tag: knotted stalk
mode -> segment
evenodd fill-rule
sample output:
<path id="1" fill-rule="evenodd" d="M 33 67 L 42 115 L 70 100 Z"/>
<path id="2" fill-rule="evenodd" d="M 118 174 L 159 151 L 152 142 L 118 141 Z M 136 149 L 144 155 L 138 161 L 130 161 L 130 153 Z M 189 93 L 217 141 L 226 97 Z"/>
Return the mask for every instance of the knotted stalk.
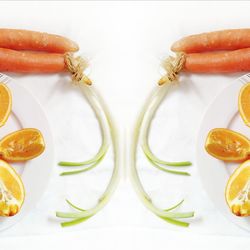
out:
<path id="1" fill-rule="evenodd" d="M 98 152 L 92 159 L 82 162 L 78 163 L 66 162 L 61 162 L 60 165 L 65 166 L 80 166 L 85 165 L 85 167 L 80 170 L 77 170 L 61 173 L 65 175 L 84 172 L 91 169 L 99 164 L 104 157 L 108 149 L 110 143 L 113 144 L 114 166 L 111 178 L 104 192 L 98 200 L 96 205 L 91 208 L 87 209 L 83 209 L 76 206 L 66 199 L 66 202 L 74 209 L 78 211 L 74 212 L 56 212 L 56 216 L 60 218 L 67 218 L 72 220 L 60 223 L 63 226 L 71 226 L 85 221 L 94 215 L 98 212 L 107 204 L 116 188 L 118 184 L 119 180 L 119 157 L 118 136 L 116 132 L 116 129 L 112 120 L 109 112 L 103 100 L 91 84 L 92 84 L 91 80 L 85 75 L 84 70 L 86 69 L 87 65 L 86 61 L 80 57 L 75 58 L 70 54 L 65 55 L 65 62 L 67 67 L 69 71 L 72 75 L 72 79 L 74 83 L 80 87 L 84 94 L 94 111 L 99 121 L 102 132 L 103 141 L 101 146 Z"/>
<path id="2" fill-rule="evenodd" d="M 158 83 L 160 86 L 166 83 L 172 83 L 177 81 L 179 76 L 179 74 L 182 70 L 185 64 L 185 62 L 186 58 L 185 53 L 182 52 L 176 53 L 176 57 L 170 56 L 164 60 L 163 59 L 162 66 L 165 69 L 166 73 L 158 82 Z"/>
<path id="3" fill-rule="evenodd" d="M 178 220 L 180 218 L 188 218 L 194 216 L 194 212 L 180 213 L 173 212 L 173 210 L 177 208 L 182 204 L 183 200 L 176 205 L 168 209 L 162 209 L 156 206 L 148 194 L 145 190 L 139 176 L 137 168 L 137 148 L 141 137 L 141 144 L 143 151 L 150 162 L 155 167 L 166 172 L 175 174 L 190 175 L 186 172 L 173 170 L 165 167 L 167 166 L 176 167 L 188 166 L 192 164 L 189 162 L 169 162 L 161 160 L 153 154 L 149 146 L 148 141 L 148 135 L 151 122 L 154 116 L 156 111 L 168 92 L 172 85 L 177 82 L 179 73 L 183 68 L 185 61 L 185 55 L 181 53 L 175 57 L 170 57 L 163 61 L 163 66 L 166 71 L 166 75 L 164 75 L 158 82 L 159 86 L 156 87 L 147 100 L 140 114 L 135 127 L 131 149 L 131 169 L 130 176 L 136 192 L 143 203 L 146 207 L 159 217 L 170 223 L 181 226 L 188 226 L 189 223 Z"/>

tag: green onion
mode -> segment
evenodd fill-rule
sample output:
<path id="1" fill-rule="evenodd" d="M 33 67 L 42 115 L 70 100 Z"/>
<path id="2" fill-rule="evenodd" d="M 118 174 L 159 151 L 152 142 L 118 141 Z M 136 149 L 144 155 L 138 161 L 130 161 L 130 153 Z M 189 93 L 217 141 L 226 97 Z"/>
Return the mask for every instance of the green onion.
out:
<path id="1" fill-rule="evenodd" d="M 193 164 L 189 161 L 177 162 L 169 162 L 161 160 L 154 155 L 150 149 L 147 143 L 143 143 L 141 147 L 142 147 L 144 153 L 151 162 L 152 160 L 152 162 L 164 165 L 175 167 L 181 167 L 190 166 Z"/>
<path id="2" fill-rule="evenodd" d="M 153 164 L 158 168 L 163 167 L 158 164 L 163 163 L 157 160 L 158 158 L 153 155 L 150 150 L 148 144 L 148 131 L 149 125 L 152 119 L 157 108 L 160 104 L 165 96 L 170 87 L 170 84 L 166 84 L 160 87 L 158 85 L 153 93 L 148 99 L 142 110 L 135 127 L 131 149 L 131 166 L 130 177 L 136 192 L 138 196 L 141 200 L 144 205 L 152 212 L 159 217 L 169 223 L 176 225 L 185 227 L 189 226 L 189 223 L 178 220 L 180 218 L 190 218 L 194 216 L 194 212 L 180 212 L 176 213 L 172 211 L 180 206 L 183 202 L 183 200 L 170 208 L 166 209 L 160 209 L 155 205 L 150 197 L 145 190 L 141 182 L 137 169 L 137 149 L 139 141 L 142 136 L 142 147 L 149 161 Z M 174 171 L 164 168 L 164 171 Z M 176 171 L 175 173 L 180 175 L 180 171 Z M 186 175 L 189 173 L 181 172 L 182 174 Z M 188 165 L 187 162 L 183 165 Z M 180 163 L 176 164 L 180 166 Z"/>
<path id="3" fill-rule="evenodd" d="M 80 208 L 76 206 L 66 199 L 66 201 L 70 206 L 79 211 L 75 212 L 56 212 L 56 216 L 60 218 L 69 219 L 74 219 L 69 221 L 65 221 L 61 223 L 62 227 L 72 226 L 80 223 L 85 221 L 97 213 L 108 203 L 116 188 L 118 184 L 120 175 L 119 164 L 119 155 L 118 138 L 114 124 L 107 108 L 104 102 L 100 96 L 94 88 L 94 87 L 87 85 L 83 83 L 79 83 L 79 87 L 80 86 L 85 96 L 89 102 L 95 112 L 98 119 L 100 121 L 100 125 L 103 132 L 103 141 L 106 142 L 101 144 L 106 146 L 102 146 L 99 152 L 102 151 L 102 154 L 95 158 L 93 162 L 95 164 L 88 166 L 91 168 L 89 170 L 99 164 L 106 154 L 107 149 L 106 145 L 109 145 L 109 139 L 113 145 L 114 165 L 112 175 L 108 184 L 104 192 L 98 200 L 97 204 L 91 208 L 87 209 Z M 87 171 L 84 167 L 84 169 L 76 170 L 78 174 L 81 172 Z M 62 173 L 64 175 L 68 175 L 71 171 Z"/>
<path id="4" fill-rule="evenodd" d="M 188 227 L 189 225 L 189 223 L 181 221 L 180 221 L 173 219 L 165 217 L 163 217 L 159 216 L 159 217 L 167 222 L 172 224 L 175 225 L 184 227 Z"/>
<path id="5" fill-rule="evenodd" d="M 65 222 L 62 222 L 61 225 L 63 227 L 73 226 L 81 223 L 87 220 L 91 217 L 93 216 L 88 216 L 90 217 L 85 217 L 78 219 L 73 220 Z"/>
<path id="6" fill-rule="evenodd" d="M 141 146 L 144 153 L 151 164 L 157 168 L 163 171 L 170 173 L 186 175 L 190 175 L 189 173 L 185 172 L 173 171 L 168 169 L 167 166 L 176 167 L 186 167 L 192 165 L 191 161 L 173 162 L 165 161 L 160 159 L 156 156 L 153 153 L 150 148 L 148 141 L 149 130 L 151 125 L 151 122 L 159 106 L 162 102 L 167 93 L 169 88 L 168 85 L 170 84 L 166 84 L 160 87 L 157 87 L 157 89 L 149 98 L 145 105 L 143 113 L 141 119 Z M 164 166 L 158 166 L 160 165 L 158 164 L 162 165 Z"/>
<path id="7" fill-rule="evenodd" d="M 155 162 L 150 158 L 146 155 L 146 156 L 151 164 L 156 167 L 156 168 L 169 173 L 173 174 L 184 175 L 189 176 L 191 175 L 187 172 L 172 170 L 168 169 L 164 167 L 163 167 Z"/>
<path id="8" fill-rule="evenodd" d="M 80 211 L 86 211 L 86 210 L 79 207 L 75 205 L 67 199 L 66 198 L 66 202 L 73 208 Z"/>
<path id="9" fill-rule="evenodd" d="M 81 173 L 92 169 L 98 165 L 104 157 L 106 154 L 108 150 L 109 146 L 108 130 L 109 130 L 105 116 L 105 114 L 103 113 L 101 108 L 95 100 L 95 94 L 91 93 L 87 94 L 86 90 L 84 89 L 83 88 L 83 92 L 88 100 L 92 108 L 95 113 L 97 118 L 100 125 L 102 137 L 102 143 L 96 155 L 90 159 L 85 161 L 80 162 L 76 162 L 60 161 L 57 165 L 64 167 L 72 167 L 85 166 L 85 168 L 81 170 L 77 171 L 68 172 L 64 172 L 60 175 L 69 175 Z M 83 86 L 85 84 L 79 84 Z"/>
<path id="10" fill-rule="evenodd" d="M 63 176 L 76 174 L 88 171 L 94 168 L 102 161 L 105 156 L 105 154 L 100 158 L 99 159 L 99 160 L 93 164 L 80 170 L 76 170 L 72 171 L 63 172 L 59 175 Z"/>
<path id="11" fill-rule="evenodd" d="M 181 205 L 184 201 L 184 199 L 180 201 L 180 202 L 173 206 L 169 208 L 163 210 L 166 211 L 170 211 L 175 209 Z"/>
<path id="12" fill-rule="evenodd" d="M 80 162 L 72 162 L 62 161 L 58 163 L 59 166 L 66 167 L 71 167 L 82 166 L 89 165 L 93 163 L 95 163 L 101 159 L 106 153 L 108 149 L 108 145 L 106 141 L 107 140 L 103 140 L 102 144 L 97 154 L 92 158 L 88 160 Z"/>

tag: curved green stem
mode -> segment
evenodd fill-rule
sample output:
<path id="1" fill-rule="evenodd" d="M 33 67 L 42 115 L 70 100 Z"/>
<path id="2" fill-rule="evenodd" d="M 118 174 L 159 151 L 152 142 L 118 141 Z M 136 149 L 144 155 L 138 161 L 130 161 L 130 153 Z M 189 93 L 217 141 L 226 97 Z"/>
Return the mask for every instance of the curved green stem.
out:
<path id="1" fill-rule="evenodd" d="M 105 153 L 98 161 L 93 164 L 89 166 L 79 170 L 69 171 L 68 171 L 63 172 L 59 175 L 62 176 L 77 174 L 82 173 L 90 170 L 94 168 L 102 161 L 105 156 Z"/>
<path id="2" fill-rule="evenodd" d="M 65 222 L 62 222 L 61 225 L 62 227 L 73 226 L 81 223 L 87 220 L 93 216 L 88 216 L 90 217 L 86 217 L 82 218 L 69 221 Z"/>
<path id="3" fill-rule="evenodd" d="M 144 106 L 140 115 L 137 121 L 134 132 L 133 139 L 131 147 L 131 162 L 130 175 L 132 183 L 138 196 L 146 207 L 156 215 L 161 218 L 168 222 L 176 225 L 181 226 L 188 227 L 189 223 L 173 219 L 176 218 L 188 218 L 194 216 L 194 212 L 182 213 L 177 213 L 169 212 L 176 208 L 182 204 L 181 202 L 170 208 L 164 210 L 159 208 L 154 204 L 142 185 L 137 169 L 137 149 L 139 142 L 140 132 L 144 133 L 143 137 L 144 137 L 144 145 L 145 141 L 145 130 L 142 129 L 143 122 L 144 120 L 144 116 L 147 110 L 150 109 L 149 105 L 155 105 L 157 108 L 165 96 L 170 86 L 169 84 L 166 84 L 161 87 L 158 86 Z M 151 120 L 152 118 L 152 112 L 151 114 Z M 146 142 L 147 144 L 147 139 Z"/>
<path id="4" fill-rule="evenodd" d="M 181 205 L 184 201 L 184 199 L 180 201 L 180 202 L 173 206 L 169 208 L 163 210 L 166 211 L 170 211 L 175 209 L 179 207 L 180 205 L 181 207 Z"/>
<path id="5" fill-rule="evenodd" d="M 152 95 L 148 101 L 145 106 L 144 114 L 141 123 L 141 146 L 144 153 L 150 161 L 159 164 L 166 166 L 179 167 L 184 167 L 192 165 L 191 161 L 173 162 L 165 161 L 160 159 L 156 156 L 155 155 L 150 148 L 148 141 L 149 130 L 151 125 L 152 120 L 155 115 L 156 111 L 166 95 L 166 94 L 168 90 L 168 84 L 167 84 L 159 88 L 163 88 L 158 93 L 157 91 Z M 163 170 L 164 167 L 158 168 L 162 170 Z M 165 171 L 168 172 L 170 171 Z"/>
<path id="6" fill-rule="evenodd" d="M 189 176 L 191 175 L 187 172 L 181 171 L 171 170 L 156 163 L 157 162 L 152 161 L 151 157 L 150 159 L 146 154 L 146 156 L 151 164 L 158 169 L 169 173 L 173 174 L 182 175 Z"/>
<path id="7" fill-rule="evenodd" d="M 97 213 L 108 203 L 116 188 L 119 182 L 120 173 L 119 168 L 119 156 L 120 154 L 118 144 L 118 138 L 115 127 L 108 110 L 105 103 L 97 92 L 92 86 L 88 86 L 85 84 L 80 84 L 84 94 L 88 100 L 91 106 L 94 106 L 96 111 L 96 116 L 102 116 L 104 121 L 106 122 L 101 125 L 106 127 L 108 132 L 106 133 L 110 134 L 111 140 L 113 145 L 114 165 L 113 171 L 109 182 L 104 192 L 98 200 L 97 204 L 93 207 L 89 209 L 80 212 L 70 213 L 56 212 L 56 217 L 67 218 L 75 218 L 76 220 L 65 222 L 60 223 L 63 227 L 67 226 L 71 226 L 82 222 L 93 216 Z M 73 216 L 72 214 L 77 215 L 77 216 Z M 78 215 L 81 214 L 81 216 Z"/>
<path id="8" fill-rule="evenodd" d="M 108 134 L 108 128 L 106 124 L 106 120 L 105 115 L 103 112 L 100 112 L 100 106 L 90 98 L 87 97 L 94 112 L 96 116 L 99 123 L 102 137 L 102 143 L 98 151 L 95 156 L 88 160 L 80 162 L 73 162 L 65 161 L 61 161 L 57 164 L 60 166 L 67 167 L 72 167 L 88 165 L 98 162 L 106 153 L 109 147 L 109 142 L 107 134 Z M 83 90 L 85 92 L 86 92 L 84 88 Z M 97 166 L 98 164 L 94 165 Z M 86 171 L 89 170 L 88 168 Z"/>
<path id="9" fill-rule="evenodd" d="M 149 147 L 148 143 L 142 143 L 142 145 L 141 146 L 144 153 L 151 162 L 154 162 L 163 165 L 175 167 L 185 167 L 190 166 L 193 164 L 189 161 L 177 162 L 169 162 L 161 160 L 153 154 L 150 148 Z"/>
<path id="10" fill-rule="evenodd" d="M 73 167 L 80 166 L 89 165 L 96 162 L 103 157 L 106 153 L 109 147 L 107 142 L 107 138 L 104 139 L 106 140 L 103 140 L 102 144 L 98 152 L 94 157 L 89 160 L 84 161 L 80 162 L 72 162 L 62 161 L 58 163 L 59 166 L 66 167 Z"/>
<path id="11" fill-rule="evenodd" d="M 86 211 L 86 210 L 79 207 L 75 205 L 67 199 L 66 198 L 66 202 L 73 208 L 80 211 Z"/>
<path id="12" fill-rule="evenodd" d="M 159 217 L 167 222 L 177 226 L 188 227 L 189 225 L 189 223 L 177 220 L 171 218 L 163 217 L 159 216 Z"/>

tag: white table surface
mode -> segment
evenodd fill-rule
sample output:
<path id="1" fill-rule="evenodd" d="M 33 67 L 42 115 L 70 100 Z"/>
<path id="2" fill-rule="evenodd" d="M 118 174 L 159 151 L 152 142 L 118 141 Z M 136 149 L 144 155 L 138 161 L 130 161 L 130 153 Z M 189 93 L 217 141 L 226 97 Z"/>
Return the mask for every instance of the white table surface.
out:
<path id="1" fill-rule="evenodd" d="M 145 99 L 160 76 L 159 60 L 170 53 L 169 48 L 172 42 L 184 35 L 218 29 L 229 28 L 248 27 L 250 2 L 213 2 L 209 3 L 187 2 L 44 2 L 18 2 L 0 2 L 1 13 L 0 17 L 1 27 L 23 28 L 44 31 L 68 36 L 80 44 L 82 54 L 89 58 L 91 66 L 90 76 L 106 101 L 113 115 L 124 143 L 130 135 L 137 115 Z M 202 187 L 194 165 L 191 178 L 187 181 L 178 181 L 170 185 L 179 185 L 179 191 L 185 194 L 187 201 L 187 207 L 195 210 L 197 214 L 189 229 L 181 229 L 168 225 L 146 210 L 136 197 L 126 176 L 127 170 L 123 170 L 123 178 L 112 200 L 104 210 L 83 225 L 69 229 L 61 229 L 52 217 L 54 211 L 60 207 L 65 194 L 70 192 L 63 189 L 64 184 L 57 175 L 58 169 L 54 166 L 51 183 L 35 211 L 13 228 L 3 233 L 0 240 L 1 248 L 5 246 L 22 249 L 66 248 L 89 249 L 129 249 L 133 247 L 165 249 L 170 246 L 174 249 L 202 247 L 243 247 L 250 243 L 246 233 L 234 226 L 221 215 L 209 200 Z M 76 118 L 82 111 L 78 108 L 75 115 L 71 113 L 74 106 L 68 105 L 68 97 L 74 105 L 81 102 L 69 91 L 70 87 L 61 76 L 12 76 L 18 79 L 19 83 L 29 89 L 41 103 L 47 113 L 55 138 L 56 159 L 60 160 L 68 152 L 72 144 L 81 148 L 87 144 L 77 143 L 71 136 L 69 127 L 74 128 L 76 120 L 72 121 L 70 114 Z M 171 152 L 175 158 L 187 148 L 184 154 L 194 160 L 195 135 L 206 107 L 220 91 L 232 81 L 237 75 L 231 76 L 189 76 L 181 92 L 176 98 L 176 111 L 171 113 L 174 122 L 170 123 L 169 128 L 181 127 L 177 119 L 185 119 L 186 129 L 173 131 L 179 135 L 175 147 L 180 147 L 180 152 Z M 221 79 L 221 84 L 214 83 L 212 79 Z M 184 104 L 186 112 L 180 111 Z M 164 178 L 158 173 L 155 178 Z M 76 150 L 75 154 L 82 152 Z"/>

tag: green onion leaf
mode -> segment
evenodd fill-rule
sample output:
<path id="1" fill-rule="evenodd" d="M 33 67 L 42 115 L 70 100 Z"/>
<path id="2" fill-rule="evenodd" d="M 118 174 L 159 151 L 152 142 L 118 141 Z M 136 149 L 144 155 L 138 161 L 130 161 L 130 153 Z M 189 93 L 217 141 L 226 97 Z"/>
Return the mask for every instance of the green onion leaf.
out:
<path id="1" fill-rule="evenodd" d="M 105 156 L 105 153 L 98 161 L 93 164 L 89 166 L 79 170 L 69 171 L 68 171 L 63 172 L 59 175 L 62 176 L 77 174 L 82 173 L 90 170 L 96 167 L 102 160 Z"/>
<path id="2" fill-rule="evenodd" d="M 184 227 L 188 227 L 189 225 L 189 223 L 181 221 L 166 217 L 159 216 L 159 217 L 167 222 L 172 224 L 175 225 Z"/>
<path id="3" fill-rule="evenodd" d="M 171 170 L 161 166 L 156 163 L 146 156 L 152 165 L 156 167 L 158 169 L 172 174 L 176 174 L 181 175 L 189 176 L 191 175 L 187 172 L 181 171 Z"/>
<path id="4" fill-rule="evenodd" d="M 78 207 L 73 204 L 68 200 L 65 201 L 73 208 L 80 211 L 72 213 L 62 212 L 56 212 L 56 216 L 60 218 L 70 219 L 74 220 L 62 222 L 61 225 L 63 227 L 72 226 L 80 223 L 85 221 L 100 211 L 108 203 L 116 188 L 119 182 L 120 177 L 119 160 L 120 153 L 117 140 L 118 138 L 115 127 L 108 110 L 104 102 L 93 86 L 91 86 L 77 82 L 77 83 L 82 90 L 89 103 L 93 109 L 99 121 L 103 139 L 102 145 L 98 153 L 92 160 L 81 162 L 82 165 L 88 166 L 79 170 L 64 172 L 60 175 L 70 175 L 83 172 L 92 169 L 99 164 L 106 154 L 110 140 L 112 141 L 113 147 L 114 162 L 114 166 L 110 180 L 105 190 L 101 196 L 98 200 L 96 205 L 91 208 L 86 210 Z M 69 165 L 76 166 L 75 163 L 60 162 L 61 165 Z"/>
<path id="5" fill-rule="evenodd" d="M 163 210 L 167 212 L 173 210 L 179 207 L 184 201 L 184 199 L 180 201 L 180 202 L 173 206 L 167 209 L 165 209 Z"/>
<path id="6" fill-rule="evenodd" d="M 143 143 L 145 144 L 142 144 L 142 149 L 147 158 L 151 161 L 162 165 L 176 167 L 185 167 L 190 166 L 193 164 L 189 161 L 177 162 L 169 162 L 161 160 L 154 155 L 150 149 L 147 143 Z M 162 168 L 161 170 L 163 170 Z"/>
<path id="7" fill-rule="evenodd" d="M 72 162 L 62 161 L 57 164 L 60 166 L 67 167 L 71 167 L 82 166 L 89 165 L 98 161 L 106 154 L 108 149 L 108 145 L 104 143 L 102 143 L 101 148 L 100 148 L 98 153 L 91 159 L 86 161 L 80 162 Z"/>
<path id="8" fill-rule="evenodd" d="M 166 213 L 166 217 L 171 218 L 190 218 L 194 216 L 194 212 L 182 212 L 178 213 L 170 212 L 168 213 Z"/>
<path id="9" fill-rule="evenodd" d="M 156 167 L 162 170 L 167 172 L 176 174 L 189 175 L 189 173 L 182 171 L 177 171 L 169 169 L 160 165 L 160 164 L 165 165 L 178 166 L 187 166 L 191 165 L 191 162 L 180 162 L 176 163 L 162 161 L 157 158 L 151 151 L 148 145 L 148 132 L 150 124 L 159 105 L 160 105 L 171 85 L 172 84 L 166 84 L 161 87 L 158 86 L 148 99 L 144 106 L 138 119 L 135 127 L 131 149 L 131 168 L 130 175 L 132 183 L 138 196 L 144 205 L 153 213 L 167 222 L 179 226 L 188 227 L 189 223 L 177 220 L 175 218 L 190 218 L 194 216 L 194 212 L 182 212 L 178 213 L 170 212 L 178 207 L 182 204 L 184 200 L 180 201 L 179 203 L 174 206 L 167 209 L 163 210 L 157 207 L 152 201 L 152 200 L 144 188 L 138 173 L 137 166 L 137 149 L 141 138 L 142 142 L 141 144 L 145 155 L 152 164 Z"/>
<path id="10" fill-rule="evenodd" d="M 90 217 L 85 217 L 78 219 L 73 220 L 66 222 L 62 222 L 61 225 L 62 227 L 66 227 L 76 225 L 83 222 L 87 220 L 91 217 L 93 216 L 88 216 Z"/>
<path id="11" fill-rule="evenodd" d="M 75 205 L 67 199 L 66 198 L 66 202 L 73 208 L 80 211 L 86 211 L 86 209 L 83 209 Z"/>

